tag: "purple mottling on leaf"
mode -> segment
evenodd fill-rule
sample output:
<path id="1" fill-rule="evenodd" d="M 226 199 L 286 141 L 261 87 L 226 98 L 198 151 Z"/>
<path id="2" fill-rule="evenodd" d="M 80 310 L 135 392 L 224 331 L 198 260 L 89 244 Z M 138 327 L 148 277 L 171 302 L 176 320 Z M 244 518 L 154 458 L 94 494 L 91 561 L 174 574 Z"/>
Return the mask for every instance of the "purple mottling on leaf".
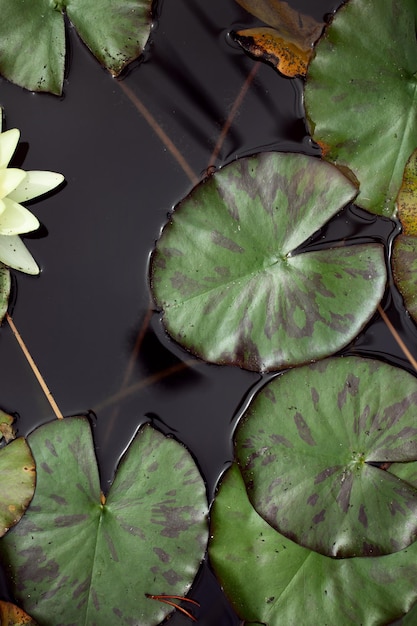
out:
<path id="1" fill-rule="evenodd" d="M 67 500 L 63 497 L 56 494 L 52 494 L 51 493 L 50 498 L 54 501 L 59 505 L 64 506 L 68 504 Z"/>
<path id="2" fill-rule="evenodd" d="M 122 618 L 123 614 L 121 610 L 116 607 L 115 606 L 112 610 L 112 611 L 118 618 Z"/>
<path id="3" fill-rule="evenodd" d="M 164 502 L 160 502 L 152 507 L 152 515 L 151 522 L 162 527 L 160 534 L 166 537 L 175 538 L 179 537 L 180 533 L 186 531 L 196 523 L 199 523 L 201 518 L 201 513 L 195 507 L 189 506 L 175 507 L 167 506 Z"/>
<path id="4" fill-rule="evenodd" d="M 73 514 L 71 515 L 67 515 L 57 516 L 54 521 L 55 527 L 61 528 L 73 526 L 85 521 L 89 519 L 89 516 L 86 514 Z"/>
<path id="5" fill-rule="evenodd" d="M 397 501 L 393 500 L 388 505 L 388 507 L 392 516 L 395 516 L 398 511 L 400 513 L 405 516 L 406 512 L 404 509 Z"/>
<path id="6" fill-rule="evenodd" d="M 19 557 L 26 559 L 18 569 L 17 580 L 23 584 L 23 581 L 28 580 L 35 582 L 39 584 L 45 581 L 51 582 L 55 581 L 59 576 L 59 564 L 53 559 L 47 560 L 47 557 L 40 547 L 36 546 L 31 547 L 31 548 L 18 552 Z"/>
<path id="7" fill-rule="evenodd" d="M 45 442 L 45 446 L 48 450 L 54 457 L 58 458 L 58 454 L 54 445 L 49 439 L 46 439 Z"/>
<path id="8" fill-rule="evenodd" d="M 320 512 L 313 517 L 313 522 L 314 524 L 318 524 L 324 521 L 325 520 L 325 516 L 326 510 L 324 509 L 323 508 Z"/>
<path id="9" fill-rule="evenodd" d="M 331 476 L 337 472 L 340 471 L 341 467 L 340 465 L 336 466 L 335 466 L 327 468 L 321 472 L 315 477 L 314 484 L 318 484 L 324 481 Z"/>
<path id="10" fill-rule="evenodd" d="M 365 432 L 368 432 L 367 427 L 368 420 L 370 413 L 370 408 L 367 404 L 360 415 L 355 417 L 354 421 L 353 430 L 356 435 L 360 435 Z"/>
<path id="11" fill-rule="evenodd" d="M 315 409 L 317 409 L 320 397 L 318 392 L 316 388 L 311 388 L 311 391 L 312 401 Z"/>
<path id="12" fill-rule="evenodd" d="M 152 472 L 156 471 L 158 469 L 159 465 L 157 461 L 155 461 L 148 466 L 147 471 Z"/>
<path id="13" fill-rule="evenodd" d="M 288 439 L 281 435 L 276 434 L 272 434 L 271 433 L 270 438 L 274 445 L 282 445 L 286 447 L 287 448 L 293 448 L 293 446 L 292 442 L 288 440 Z"/>
<path id="14" fill-rule="evenodd" d="M 177 492 L 176 493 L 176 489 L 174 489 L 169 491 L 164 495 L 169 496 L 175 497 Z"/>
<path id="15" fill-rule="evenodd" d="M 349 395 L 353 397 L 357 395 L 359 388 L 360 380 L 354 374 L 349 374 L 347 377 L 346 382 L 342 391 L 338 393 L 338 406 L 341 410 L 346 403 Z"/>
<path id="16" fill-rule="evenodd" d="M 158 557 L 161 562 L 166 563 L 170 561 L 171 560 L 171 556 L 162 549 L 154 546 L 153 551 Z"/>
<path id="17" fill-rule="evenodd" d="M 307 504 L 308 504 L 311 506 L 315 506 L 319 498 L 319 494 L 315 493 L 316 494 L 312 494 L 307 500 Z"/>
<path id="18" fill-rule="evenodd" d="M 103 532 L 103 535 L 107 544 L 108 548 L 110 552 L 111 558 L 114 562 L 119 562 L 119 557 L 116 550 L 113 540 L 111 536 L 108 532 Z"/>
<path id="19" fill-rule="evenodd" d="M 168 584 L 172 586 L 177 584 L 182 581 L 182 577 L 176 572 L 171 569 L 167 571 L 162 573 L 163 578 L 168 582 Z"/>
<path id="20" fill-rule="evenodd" d="M 274 393 L 272 389 L 270 388 L 266 388 L 263 392 L 264 397 L 268 398 L 271 402 L 275 404 L 276 402 L 276 398 Z"/>
<path id="21" fill-rule="evenodd" d="M 343 475 L 343 479 L 341 483 L 340 490 L 336 500 L 340 507 L 343 512 L 347 513 L 349 509 L 351 492 L 352 491 L 353 483 L 354 478 L 352 473 L 350 472 Z"/>
<path id="22" fill-rule="evenodd" d="M 173 289 L 177 290 L 181 295 L 183 297 L 188 297 L 193 295 L 200 290 L 200 283 L 186 275 L 178 271 L 176 271 L 171 278 L 170 281 Z"/>
<path id="23" fill-rule="evenodd" d="M 51 475 L 52 473 L 53 475 L 53 471 L 50 467 L 46 462 L 42 462 L 40 466 L 45 472 Z"/>
<path id="24" fill-rule="evenodd" d="M 90 578 L 86 578 L 85 580 L 77 585 L 73 591 L 72 595 L 72 599 L 75 600 L 87 592 L 89 588 L 90 584 Z"/>
<path id="25" fill-rule="evenodd" d="M 224 248 L 229 250 L 232 252 L 240 254 L 244 252 L 244 248 L 240 246 L 234 241 L 229 238 L 224 236 L 223 234 L 218 231 L 213 231 L 212 236 L 212 241 L 217 245 Z"/>
<path id="26" fill-rule="evenodd" d="M 261 464 L 262 466 L 266 466 L 275 461 L 277 457 L 273 454 L 269 454 L 267 455 L 263 455 L 262 463 Z"/>
<path id="27" fill-rule="evenodd" d="M 359 510 L 358 520 L 366 529 L 368 526 L 368 519 L 366 513 L 365 508 L 363 504 L 361 504 Z"/>
<path id="28" fill-rule="evenodd" d="M 298 431 L 300 438 L 310 446 L 316 446 L 316 442 L 315 442 L 310 429 L 307 423 L 304 419 L 301 413 L 297 412 L 294 416 L 294 421 Z"/>
<path id="29" fill-rule="evenodd" d="M 100 610 L 100 605 L 97 593 L 94 588 L 91 590 L 91 594 L 94 606 L 96 611 L 99 612 Z"/>
<path id="30" fill-rule="evenodd" d="M 144 540 L 146 539 L 146 536 L 144 532 L 141 528 L 134 526 L 123 521 L 118 519 L 116 515 L 116 518 L 121 528 L 127 532 L 132 535 L 137 536 Z"/>

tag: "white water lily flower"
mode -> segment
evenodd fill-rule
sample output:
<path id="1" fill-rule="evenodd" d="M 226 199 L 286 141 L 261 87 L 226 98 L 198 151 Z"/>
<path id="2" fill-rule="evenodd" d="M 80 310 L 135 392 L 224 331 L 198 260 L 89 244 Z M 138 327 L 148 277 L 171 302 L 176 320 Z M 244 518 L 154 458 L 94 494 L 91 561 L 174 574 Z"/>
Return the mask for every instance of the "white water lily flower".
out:
<path id="1" fill-rule="evenodd" d="M 50 191 L 59 185 L 65 179 L 61 174 L 45 171 L 25 171 L 20 169 L 7 167 L 19 141 L 20 133 L 18 129 L 12 129 L 2 133 L 0 124 L 0 262 L 5 265 L 29 274 L 39 274 L 39 268 L 32 256 L 20 238 L 20 234 L 31 232 L 39 228 L 39 221 L 30 211 L 20 204 Z"/>

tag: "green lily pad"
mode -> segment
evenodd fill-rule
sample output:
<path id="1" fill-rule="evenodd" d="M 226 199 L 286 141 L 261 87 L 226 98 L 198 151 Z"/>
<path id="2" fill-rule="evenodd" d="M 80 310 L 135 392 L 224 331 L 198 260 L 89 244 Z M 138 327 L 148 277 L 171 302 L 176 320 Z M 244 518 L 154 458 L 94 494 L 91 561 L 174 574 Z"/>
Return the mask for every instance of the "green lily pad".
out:
<path id="1" fill-rule="evenodd" d="M 19 525 L 0 542 L 0 551 L 15 583 L 15 597 L 24 609 L 44 626 L 55 626 L 58 614 L 60 626 L 78 625 L 140 624 L 146 626 L 160 623 L 173 608 L 145 596 L 166 594 L 183 596 L 187 593 L 204 555 L 207 538 L 207 503 L 204 483 L 188 451 L 174 440 L 166 437 L 148 425 L 141 427 L 121 462 L 106 502 L 101 499 L 98 472 L 89 423 L 83 418 L 66 418 L 42 426 L 27 437 L 38 467 L 38 479 L 34 500 Z"/>
<path id="2" fill-rule="evenodd" d="M 84 42 L 100 62 L 114 75 L 118 75 L 125 66 L 141 54 L 149 36 L 151 25 L 151 0 L 72 0 L 2 0 L 2 18 L 0 24 L 0 73 L 13 82 L 32 91 L 49 91 L 58 95 L 62 93 L 65 59 L 65 29 L 63 12 L 65 11 Z"/>
<path id="3" fill-rule="evenodd" d="M 403 298 L 407 310 L 413 319 L 417 322 L 417 237 L 410 235 L 399 235 L 394 241 L 391 260 L 395 283 Z"/>
<path id="4" fill-rule="evenodd" d="M 414 0 L 349 0 L 338 11 L 316 47 L 316 53 L 309 66 L 305 91 L 305 106 L 313 138 L 323 147 L 325 158 L 339 166 L 350 169 L 360 182 L 360 192 L 356 201 L 358 205 L 374 213 L 392 217 L 395 212 L 395 202 L 401 183 L 406 162 L 417 145 L 417 49 L 416 32 L 417 6 Z"/>
<path id="5" fill-rule="evenodd" d="M 10 271 L 4 266 L 0 263 L 0 323 L 7 312 L 8 302 L 10 294 L 11 284 Z"/>
<path id="6" fill-rule="evenodd" d="M 252 157 L 241 159 L 225 167 L 201 184 L 177 207 L 158 241 L 151 263 L 151 286 L 156 304 L 163 312 L 164 323 L 171 336 L 192 353 L 210 362 L 238 365 L 246 369 L 258 371 L 275 370 L 330 355 L 350 342 L 371 318 L 383 293 L 386 277 L 383 249 L 379 244 L 356 245 L 316 251 L 298 251 L 299 247 L 355 196 L 356 188 L 336 168 L 321 160 L 298 154 L 263 153 Z"/>
<path id="7" fill-rule="evenodd" d="M 223 588 L 239 616 L 245 621 L 261 623 L 271 626 L 288 626 L 298 624 L 305 626 L 336 626 L 372 626 L 389 623 L 408 611 L 417 598 L 417 543 L 395 554 L 381 557 L 333 559 L 299 546 L 273 529 L 258 515 L 249 502 L 243 481 L 237 466 L 233 466 L 223 478 L 212 509 L 209 550 L 210 561 Z"/>
<path id="8" fill-rule="evenodd" d="M 415 421 L 417 406 L 417 383 L 415 377 L 400 369 L 375 360 L 350 357 L 335 358 L 294 370 L 276 378 L 260 391 L 238 427 L 235 436 L 235 451 L 252 504 L 261 516 L 273 527 L 299 544 L 332 557 L 381 555 L 399 551 L 415 541 L 417 534 L 417 488 L 375 465 L 382 463 L 399 462 L 404 463 L 417 461 L 417 429 Z"/>
<path id="9" fill-rule="evenodd" d="M 37 626 L 36 622 L 28 615 L 18 607 L 10 602 L 0 601 L 0 626 Z"/>
<path id="10" fill-rule="evenodd" d="M 29 447 L 23 438 L 18 438 L 7 445 L 0 450 L 0 537 L 4 535 L 7 531 L 19 521 L 26 510 L 34 494 L 36 478 L 35 464 Z"/>

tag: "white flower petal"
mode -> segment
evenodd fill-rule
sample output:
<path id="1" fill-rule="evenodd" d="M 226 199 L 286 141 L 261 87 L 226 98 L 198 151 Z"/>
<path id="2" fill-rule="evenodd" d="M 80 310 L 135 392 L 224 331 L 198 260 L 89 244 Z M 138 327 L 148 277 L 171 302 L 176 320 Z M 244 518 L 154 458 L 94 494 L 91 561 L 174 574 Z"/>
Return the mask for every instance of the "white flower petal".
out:
<path id="1" fill-rule="evenodd" d="M 0 134 L 0 168 L 5 168 L 8 164 L 14 153 L 20 138 L 20 130 L 16 129 L 11 129 Z"/>
<path id="2" fill-rule="evenodd" d="M 7 169 L 0 169 L 0 198 L 2 199 L 7 196 L 17 187 L 22 183 L 26 177 L 26 174 L 23 170 L 15 168 L 9 168 Z"/>
<path id="3" fill-rule="evenodd" d="M 6 236 L 0 235 L 0 262 L 12 268 L 19 270 L 28 274 L 35 275 L 39 274 L 39 268 L 32 256 L 19 236 Z"/>
<path id="4" fill-rule="evenodd" d="M 63 182 L 64 178 L 61 174 L 47 171 L 26 171 L 26 177 L 19 186 L 10 193 L 8 197 L 17 202 L 23 202 L 44 194 L 50 191 Z"/>
<path id="5" fill-rule="evenodd" d="M 3 198 L 3 202 L 6 208 L 0 215 L 0 235 L 16 235 L 30 232 L 36 230 L 39 226 L 39 221 L 30 211 L 21 205 L 7 198 Z"/>

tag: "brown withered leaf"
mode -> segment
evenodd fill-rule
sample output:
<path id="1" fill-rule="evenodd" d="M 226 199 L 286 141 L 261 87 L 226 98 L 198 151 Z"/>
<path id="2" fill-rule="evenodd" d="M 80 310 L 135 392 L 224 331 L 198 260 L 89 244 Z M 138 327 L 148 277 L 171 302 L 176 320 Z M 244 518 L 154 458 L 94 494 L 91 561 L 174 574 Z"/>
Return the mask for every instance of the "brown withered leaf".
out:
<path id="1" fill-rule="evenodd" d="M 402 183 L 397 198 L 397 202 L 399 218 L 403 228 L 404 235 L 417 236 L 417 150 L 412 154 L 407 163 L 405 169 Z"/>
<path id="2" fill-rule="evenodd" d="M 282 74 L 288 77 L 305 76 L 312 52 L 312 48 L 305 50 L 279 36 L 278 31 L 272 28 L 259 28 L 239 31 L 235 34 L 234 38 L 244 50 L 253 56 L 258 58 L 270 64 Z"/>
<path id="3" fill-rule="evenodd" d="M 37 623 L 26 613 L 21 609 L 15 605 L 11 603 L 3 601 L 0 601 L 0 626 L 37 626 Z"/>
<path id="4" fill-rule="evenodd" d="M 244 50 L 253 56 L 270 64 L 282 74 L 288 77 L 305 76 L 315 43 L 322 33 L 324 26 L 324 22 L 317 22 L 313 17 L 300 13 L 281 0 L 236 0 L 243 8 L 269 26 L 266 27 L 242 30 L 234 34 L 234 38 Z"/>

